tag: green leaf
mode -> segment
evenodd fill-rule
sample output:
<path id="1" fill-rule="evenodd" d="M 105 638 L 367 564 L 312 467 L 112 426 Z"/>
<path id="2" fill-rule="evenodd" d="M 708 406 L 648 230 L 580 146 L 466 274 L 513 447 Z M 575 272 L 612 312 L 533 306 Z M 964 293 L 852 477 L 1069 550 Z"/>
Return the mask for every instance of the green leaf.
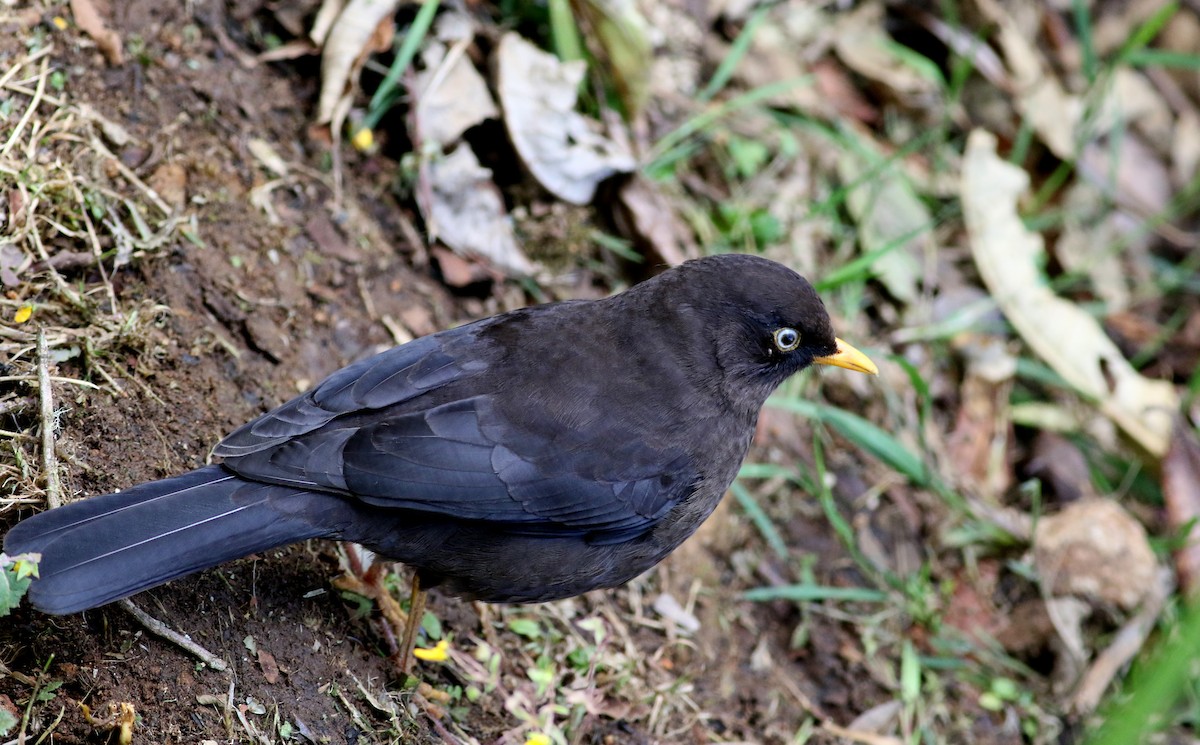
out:
<path id="1" fill-rule="evenodd" d="M 63 681 L 54 680 L 48 683 L 37 693 L 37 701 L 41 703 L 47 702 L 53 699 L 57 690 L 63 685 Z"/>
<path id="2" fill-rule="evenodd" d="M 771 519 L 765 512 L 751 493 L 740 482 L 736 481 L 730 486 L 730 490 L 744 511 L 762 535 L 767 544 L 779 558 L 786 558 L 788 554 L 787 545 Z"/>
<path id="3" fill-rule="evenodd" d="M 912 703 L 918 700 L 921 690 L 921 664 L 911 640 L 905 640 L 902 650 L 900 678 L 902 699 L 907 703 Z"/>
<path id="4" fill-rule="evenodd" d="M 425 632 L 428 638 L 433 641 L 439 641 L 443 636 L 443 629 L 439 619 L 433 612 L 426 611 L 422 617 L 421 627 Z"/>
<path id="5" fill-rule="evenodd" d="M 508 622 L 508 628 L 513 632 L 521 636 L 531 639 L 536 639 L 542 636 L 541 626 L 535 620 L 527 618 L 517 618 Z"/>
<path id="6" fill-rule="evenodd" d="M 26 554 L 16 557 L 8 557 L 0 554 L 0 607 L 0 617 L 6 616 L 19 605 L 33 578 L 37 576 L 37 562 L 41 556 L 36 554 Z"/>
<path id="7" fill-rule="evenodd" d="M 19 722 L 17 717 L 6 709 L 0 707 L 0 735 L 8 735 Z"/>

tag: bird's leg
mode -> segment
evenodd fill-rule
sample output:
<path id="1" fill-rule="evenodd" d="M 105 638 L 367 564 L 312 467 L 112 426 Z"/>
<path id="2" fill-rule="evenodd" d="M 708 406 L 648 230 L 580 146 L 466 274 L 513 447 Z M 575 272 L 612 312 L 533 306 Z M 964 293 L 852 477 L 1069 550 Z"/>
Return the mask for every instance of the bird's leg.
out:
<path id="1" fill-rule="evenodd" d="M 426 593 L 421 587 L 418 573 L 414 572 L 411 585 L 410 605 L 405 626 L 400 653 L 399 663 L 402 672 L 407 675 L 411 668 L 413 652 L 416 640 L 416 633 L 421 624 L 423 618 L 426 598 Z"/>
<path id="2" fill-rule="evenodd" d="M 364 569 L 362 560 L 354 546 L 346 544 L 346 552 L 349 566 L 347 572 L 334 580 L 334 587 L 372 599 L 384 617 L 384 628 L 383 635 L 391 653 L 396 654 L 403 650 L 397 650 L 394 631 L 407 627 L 409 618 L 388 591 L 384 583 L 386 572 L 385 564 L 377 560 Z"/>

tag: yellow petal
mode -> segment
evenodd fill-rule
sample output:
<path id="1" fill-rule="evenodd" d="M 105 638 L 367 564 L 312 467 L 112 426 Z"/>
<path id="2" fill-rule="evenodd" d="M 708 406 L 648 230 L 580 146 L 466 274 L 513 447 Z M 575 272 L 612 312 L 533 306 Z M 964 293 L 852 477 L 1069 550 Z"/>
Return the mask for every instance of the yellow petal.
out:
<path id="1" fill-rule="evenodd" d="M 538 733 L 531 733 L 523 745 L 552 745 L 552 741 L 550 737 L 540 732 Z"/>
<path id="2" fill-rule="evenodd" d="M 65 30 L 68 25 L 66 19 L 61 16 L 54 16 L 52 20 L 52 24 L 59 30 Z"/>
<path id="3" fill-rule="evenodd" d="M 26 323 L 31 318 L 33 311 L 33 306 L 30 304 L 22 304 L 17 310 L 14 316 L 14 322 L 18 324 Z"/>
<path id="4" fill-rule="evenodd" d="M 448 657 L 448 641 L 444 639 L 438 642 L 433 648 L 426 649 L 422 648 L 417 648 L 413 650 L 413 656 L 424 661 L 445 661 Z"/>

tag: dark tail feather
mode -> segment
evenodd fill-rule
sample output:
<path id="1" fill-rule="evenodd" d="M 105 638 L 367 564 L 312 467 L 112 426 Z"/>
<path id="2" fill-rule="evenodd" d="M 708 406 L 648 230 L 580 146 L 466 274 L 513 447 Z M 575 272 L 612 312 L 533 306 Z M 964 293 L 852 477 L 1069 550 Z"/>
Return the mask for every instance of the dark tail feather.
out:
<path id="1" fill-rule="evenodd" d="M 119 493 L 90 498 L 39 514 L 16 525 L 4 538 L 4 552 L 10 554 L 40 552 L 39 578 L 33 582 L 27 596 L 34 606 L 48 613 L 65 614 L 84 610 L 125 597 L 174 579 L 245 555 L 324 534 L 294 510 L 275 508 L 276 499 L 298 496 L 318 496 L 295 488 L 249 482 L 216 465 L 160 481 L 142 484 Z"/>

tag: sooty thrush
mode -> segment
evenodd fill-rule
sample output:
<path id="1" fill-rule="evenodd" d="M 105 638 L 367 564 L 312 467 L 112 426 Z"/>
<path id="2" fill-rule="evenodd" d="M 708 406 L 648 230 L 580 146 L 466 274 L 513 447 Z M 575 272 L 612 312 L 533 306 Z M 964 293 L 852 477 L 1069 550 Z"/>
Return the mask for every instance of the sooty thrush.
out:
<path id="1" fill-rule="evenodd" d="M 723 255 L 690 261 L 605 300 L 560 302 L 516 310 L 421 338 L 338 370 L 311 390 L 236 430 L 215 447 L 220 464 L 47 511 L 16 524 L 4 539 L 6 553 L 40 552 L 40 574 L 27 593 L 34 607 L 57 615 L 85 610 L 250 553 L 317 537 L 357 542 L 414 568 L 420 588 L 436 585 L 482 601 L 539 602 L 619 585 L 655 565 L 696 530 L 717 505 L 746 455 L 761 406 L 780 382 L 814 363 L 876 373 L 866 356 L 835 337 L 822 302 L 806 279 L 778 263 L 747 255 Z"/>

